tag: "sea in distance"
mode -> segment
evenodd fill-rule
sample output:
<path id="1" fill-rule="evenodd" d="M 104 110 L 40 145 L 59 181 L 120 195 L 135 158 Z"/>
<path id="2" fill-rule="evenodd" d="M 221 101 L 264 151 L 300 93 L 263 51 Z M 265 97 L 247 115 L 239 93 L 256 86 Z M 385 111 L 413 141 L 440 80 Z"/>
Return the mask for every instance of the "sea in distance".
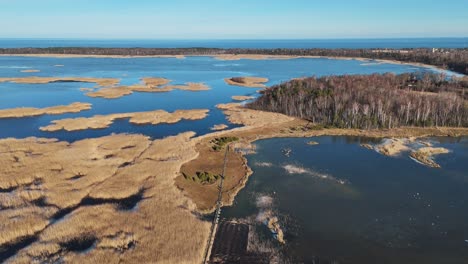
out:
<path id="1" fill-rule="evenodd" d="M 235 40 L 170 40 L 134 39 L 130 40 L 120 39 L 0 39 L 0 48 L 16 48 L 33 47 L 37 48 L 56 47 L 90 47 L 113 48 L 130 48 L 134 47 L 149 48 L 189 48 L 194 47 L 217 48 L 256 48 L 261 49 L 284 48 L 326 48 L 330 49 L 341 48 L 357 49 L 364 48 L 388 48 L 392 49 L 407 48 L 468 48 L 468 38 L 383 38 L 381 39 L 285 39 L 281 40 L 267 39 L 251 40 L 253 39 Z"/>

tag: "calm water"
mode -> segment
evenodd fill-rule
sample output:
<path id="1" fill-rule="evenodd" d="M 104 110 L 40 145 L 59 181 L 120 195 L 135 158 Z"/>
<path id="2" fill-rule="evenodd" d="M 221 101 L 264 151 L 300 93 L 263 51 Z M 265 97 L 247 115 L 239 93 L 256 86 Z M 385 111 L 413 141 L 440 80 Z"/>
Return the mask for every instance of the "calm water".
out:
<path id="1" fill-rule="evenodd" d="M 293 263 L 310 263 L 314 260 L 328 262 L 368 264 L 385 263 L 411 264 L 468 263 L 468 146 L 468 138 L 456 139 L 431 139 L 436 145 L 450 149 L 452 153 L 438 156 L 436 160 L 443 169 L 432 169 L 415 162 L 408 157 L 407 153 L 395 158 L 386 157 L 358 145 L 365 138 L 327 137 L 311 138 L 321 144 L 312 146 L 306 144 L 310 139 L 299 138 L 287 139 L 270 139 L 257 142 L 257 154 L 248 156 L 248 162 L 254 172 L 246 186 L 236 198 L 235 206 L 223 210 L 223 218 L 255 218 L 264 210 L 255 202 L 261 197 L 270 197 L 274 200 L 271 208 L 280 219 L 281 224 L 285 230 L 287 245 L 278 246 Z M 263 224 L 252 220 L 266 235 L 266 239 L 274 241 Z M 282 154 L 284 147 L 292 150 L 290 158 Z M 287 168 L 296 168 L 295 173 L 287 173 Z M 344 180 L 347 184 L 340 184 L 338 180 Z"/>
<path id="2" fill-rule="evenodd" d="M 163 77 L 173 80 L 173 84 L 181 84 L 187 82 L 203 82 L 210 86 L 212 90 L 199 92 L 181 91 L 174 91 L 167 93 L 136 93 L 116 99 L 89 98 L 79 89 L 83 87 L 93 87 L 95 84 L 75 83 L 28 84 L 0 83 L 0 109 L 19 107 L 43 107 L 80 102 L 92 103 L 93 109 L 74 114 L 53 115 L 16 119 L 0 119 L 0 138 L 9 137 L 21 138 L 30 136 L 49 137 L 70 141 L 86 138 L 103 136 L 111 134 L 128 132 L 145 134 L 155 138 L 159 138 L 190 130 L 200 134 L 210 133 L 209 128 L 216 124 L 228 123 L 222 113 L 215 106 L 220 103 L 231 102 L 232 95 L 257 95 L 257 90 L 252 88 L 236 87 L 225 84 L 224 79 L 236 76 L 262 76 L 270 79 L 269 85 L 278 83 L 297 77 L 316 75 L 351 74 L 365 74 L 391 72 L 400 73 L 404 72 L 427 71 L 427 69 L 405 65 L 385 64 L 378 64 L 352 60 L 310 59 L 275 60 L 259 61 L 251 60 L 229 61 L 220 61 L 210 57 L 189 57 L 185 59 L 165 58 L 139 58 L 123 59 L 101 58 L 43 58 L 21 57 L 0 57 L 0 77 L 47 76 L 111 77 L 121 79 L 121 84 L 128 85 L 138 83 L 141 77 Z M 145 111 L 161 109 L 168 111 L 199 108 L 209 109 L 210 113 L 206 119 L 195 121 L 185 121 L 170 125 L 132 125 L 126 120 L 119 120 L 106 129 L 69 132 L 40 132 L 39 127 L 48 125 L 52 120 L 75 117 L 88 117 L 98 114 L 104 114 Z M 38 69 L 39 73 L 20 73 L 26 69 Z M 64 67 L 53 67 L 58 64 L 64 65 Z"/>
<path id="3" fill-rule="evenodd" d="M 395 39 L 321 39 L 287 40 L 104 40 L 82 39 L 0 39 L 0 48 L 39 47 L 37 48 L 54 47 L 114 47 L 127 48 L 131 47 L 154 48 L 180 48 L 199 47 L 222 48 L 331 48 L 349 48 L 353 49 L 362 48 L 418 48 L 422 47 L 429 48 L 464 48 L 468 47 L 468 38 L 397 38 Z"/>
<path id="4" fill-rule="evenodd" d="M 223 212 L 224 217 L 242 218 L 256 215 L 259 211 L 254 200 L 260 196 L 273 197 L 272 210 L 277 213 L 286 232 L 287 245 L 280 249 L 295 262 L 311 262 L 314 256 L 327 260 L 338 260 L 342 263 L 464 263 L 468 258 L 468 193 L 467 140 L 439 143 L 453 151 L 440 157 L 438 161 L 444 168 L 439 170 L 427 168 L 407 158 L 388 158 L 360 147 L 356 139 L 341 137 L 320 137 L 318 146 L 308 146 L 305 139 L 272 139 L 258 142 L 258 154 L 249 156 L 249 162 L 255 172 L 247 186 L 236 199 L 236 205 Z M 0 109 L 19 107 L 43 107 L 80 102 L 92 102 L 92 110 L 71 114 L 13 119 L 0 119 L 0 138 L 38 136 L 70 141 L 125 132 L 141 133 L 157 139 L 189 130 L 204 135 L 215 124 L 228 123 L 223 113 L 215 108 L 216 104 L 231 102 L 232 95 L 258 95 L 257 89 L 229 86 L 222 79 L 237 76 L 262 76 L 270 79 L 268 86 L 297 77 L 314 75 L 363 74 L 391 72 L 397 73 L 433 70 L 406 65 L 382 64 L 352 60 L 311 59 L 220 61 L 210 57 L 189 57 L 185 59 L 165 58 L 141 58 L 119 59 L 0 57 L 0 77 L 47 76 L 117 77 L 124 85 L 138 83 L 141 77 L 163 77 L 173 80 L 173 85 L 188 82 L 205 82 L 212 90 L 199 92 L 175 91 L 164 93 L 137 93 L 117 99 L 89 98 L 79 88 L 95 86 L 94 84 L 78 83 L 26 84 L 0 83 Z M 161 109 L 168 110 L 205 108 L 210 110 L 208 117 L 202 120 L 181 122 L 170 125 L 132 125 L 126 120 L 119 120 L 106 129 L 71 132 L 40 132 L 39 127 L 47 125 L 53 120 L 74 117 L 87 117 L 100 114 L 146 111 Z M 291 157 L 287 158 L 280 152 L 283 147 L 292 147 Z M 288 174 L 283 167 L 287 165 L 298 173 Z M 20 73 L 26 69 L 38 69 L 40 73 Z M 270 162 L 274 166 L 266 167 L 260 162 Z M 346 180 L 346 185 L 339 184 L 339 180 Z M 65 67 L 53 67 L 60 63 Z"/>

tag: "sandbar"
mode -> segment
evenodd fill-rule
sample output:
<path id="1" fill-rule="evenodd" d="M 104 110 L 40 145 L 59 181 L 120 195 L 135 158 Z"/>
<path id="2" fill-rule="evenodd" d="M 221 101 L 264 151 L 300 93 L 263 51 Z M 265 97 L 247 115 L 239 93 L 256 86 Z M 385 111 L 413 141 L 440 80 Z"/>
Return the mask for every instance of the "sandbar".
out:
<path id="1" fill-rule="evenodd" d="M 218 60 L 231 61 L 235 61 L 243 59 L 254 60 L 266 60 L 293 59 L 298 57 L 298 56 L 278 55 L 269 55 L 249 54 L 224 54 L 220 55 L 217 55 L 213 57 Z"/>
<path id="2" fill-rule="evenodd" d="M 40 70 L 30 69 L 26 70 L 22 70 L 19 72 L 26 73 L 35 73 L 40 72 Z"/>
<path id="3" fill-rule="evenodd" d="M 230 122 L 234 124 L 242 125 L 252 127 L 256 127 L 261 126 L 278 123 L 282 123 L 294 120 L 294 118 L 282 114 L 269 112 L 260 111 L 248 109 L 243 107 L 241 103 L 230 103 L 226 104 L 218 104 L 216 107 L 224 112 Z"/>
<path id="4" fill-rule="evenodd" d="M 263 84 L 269 81 L 267 78 L 257 77 L 233 77 L 231 78 L 226 78 L 225 81 L 227 84 L 235 86 L 249 87 L 254 88 L 263 88 L 267 87 Z"/>
<path id="5" fill-rule="evenodd" d="M 410 150 L 410 148 L 406 145 L 407 143 L 404 139 L 392 138 L 394 139 L 389 139 L 385 142 L 377 147 L 377 151 L 382 154 L 388 156 L 395 156 L 401 153 L 401 152 Z"/>
<path id="6" fill-rule="evenodd" d="M 52 132 L 61 130 L 72 131 L 91 129 L 103 129 L 108 127 L 113 124 L 116 119 L 127 119 L 128 117 L 130 123 L 142 125 L 145 124 L 150 124 L 155 125 L 163 123 L 176 123 L 182 120 L 197 120 L 205 118 L 210 110 L 204 109 L 195 109 L 193 110 L 178 110 L 171 113 L 162 110 L 158 110 L 145 112 L 125 113 L 121 113 L 105 115 L 97 115 L 90 117 L 70 118 L 52 121 L 52 124 L 44 127 L 41 127 L 40 130 L 45 131 Z"/>
<path id="7" fill-rule="evenodd" d="M 232 99 L 236 101 L 244 101 L 253 99 L 256 97 L 250 96 L 232 96 Z"/>
<path id="8" fill-rule="evenodd" d="M 41 77 L 31 76 L 29 77 L 14 77 L 0 78 L 0 82 L 10 82 L 22 84 L 44 84 L 58 82 L 76 82 L 91 83 L 95 83 L 100 86 L 113 86 L 119 84 L 120 80 L 115 78 L 103 78 L 81 77 Z"/>
<path id="9" fill-rule="evenodd" d="M 4 109 L 0 110 L 0 118 L 14 118 L 29 117 L 43 115 L 57 115 L 67 113 L 76 113 L 87 110 L 91 110 L 92 105 L 89 103 L 76 102 L 69 105 L 62 105 L 43 108 L 39 108 L 25 107 L 20 108 Z"/>
<path id="10" fill-rule="evenodd" d="M 213 131 L 217 131 L 224 130 L 229 127 L 225 124 L 217 124 L 219 125 L 215 125 L 210 129 Z"/>
<path id="11" fill-rule="evenodd" d="M 415 159 L 419 162 L 430 167 L 436 168 L 440 168 L 440 165 L 436 163 L 432 158 L 436 155 L 449 153 L 449 150 L 445 148 L 439 147 L 440 148 L 428 147 L 424 147 L 412 152 L 411 151 L 410 157 Z"/>

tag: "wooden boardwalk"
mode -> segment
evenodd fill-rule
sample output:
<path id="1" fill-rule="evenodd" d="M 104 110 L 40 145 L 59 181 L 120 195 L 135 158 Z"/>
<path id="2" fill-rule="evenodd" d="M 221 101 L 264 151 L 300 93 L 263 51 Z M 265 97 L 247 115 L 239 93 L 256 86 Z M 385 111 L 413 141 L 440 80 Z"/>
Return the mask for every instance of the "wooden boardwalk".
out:
<path id="1" fill-rule="evenodd" d="M 229 149 L 229 145 L 227 145 L 224 157 L 223 168 L 221 179 L 218 186 L 218 198 L 217 198 L 215 214 L 213 222 L 210 231 L 210 233 L 207 245 L 205 250 L 203 263 L 205 264 L 208 263 L 210 257 L 210 253 L 213 246 L 214 238 L 215 237 L 220 218 L 222 203 L 222 193 L 224 180 L 226 175 L 225 176 L 227 162 L 228 158 Z"/>

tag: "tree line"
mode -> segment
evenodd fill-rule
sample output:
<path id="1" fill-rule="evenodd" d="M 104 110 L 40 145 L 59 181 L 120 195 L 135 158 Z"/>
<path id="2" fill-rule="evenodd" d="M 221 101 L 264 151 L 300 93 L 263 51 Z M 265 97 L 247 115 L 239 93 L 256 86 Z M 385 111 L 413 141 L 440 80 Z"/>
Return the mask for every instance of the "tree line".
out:
<path id="1" fill-rule="evenodd" d="M 343 128 L 358 128 L 362 129 L 379 128 L 392 128 L 402 126 L 437 126 L 468 127 L 468 104 L 465 92 L 468 88 L 468 82 L 461 79 L 448 79 L 443 75 L 430 73 L 422 74 L 402 74 L 398 75 L 387 73 L 385 74 L 329 76 L 320 78 L 314 77 L 293 80 L 274 86 L 263 91 L 261 96 L 255 101 L 246 106 L 252 109 L 277 112 L 296 117 L 303 118 L 322 125 Z"/>
<path id="2" fill-rule="evenodd" d="M 112 55 L 135 56 L 176 55 L 210 55 L 233 54 L 275 55 L 308 56 L 343 57 L 356 57 L 374 59 L 393 60 L 403 62 L 412 62 L 432 65 L 468 75 L 468 48 L 436 49 L 420 48 L 398 49 L 327 49 L 323 48 L 305 49 L 229 49 L 207 48 L 196 47 L 192 48 L 107 48 L 77 47 L 54 47 L 50 48 L 6 48 L 0 49 L 0 54 L 66 54 L 89 55 Z"/>

